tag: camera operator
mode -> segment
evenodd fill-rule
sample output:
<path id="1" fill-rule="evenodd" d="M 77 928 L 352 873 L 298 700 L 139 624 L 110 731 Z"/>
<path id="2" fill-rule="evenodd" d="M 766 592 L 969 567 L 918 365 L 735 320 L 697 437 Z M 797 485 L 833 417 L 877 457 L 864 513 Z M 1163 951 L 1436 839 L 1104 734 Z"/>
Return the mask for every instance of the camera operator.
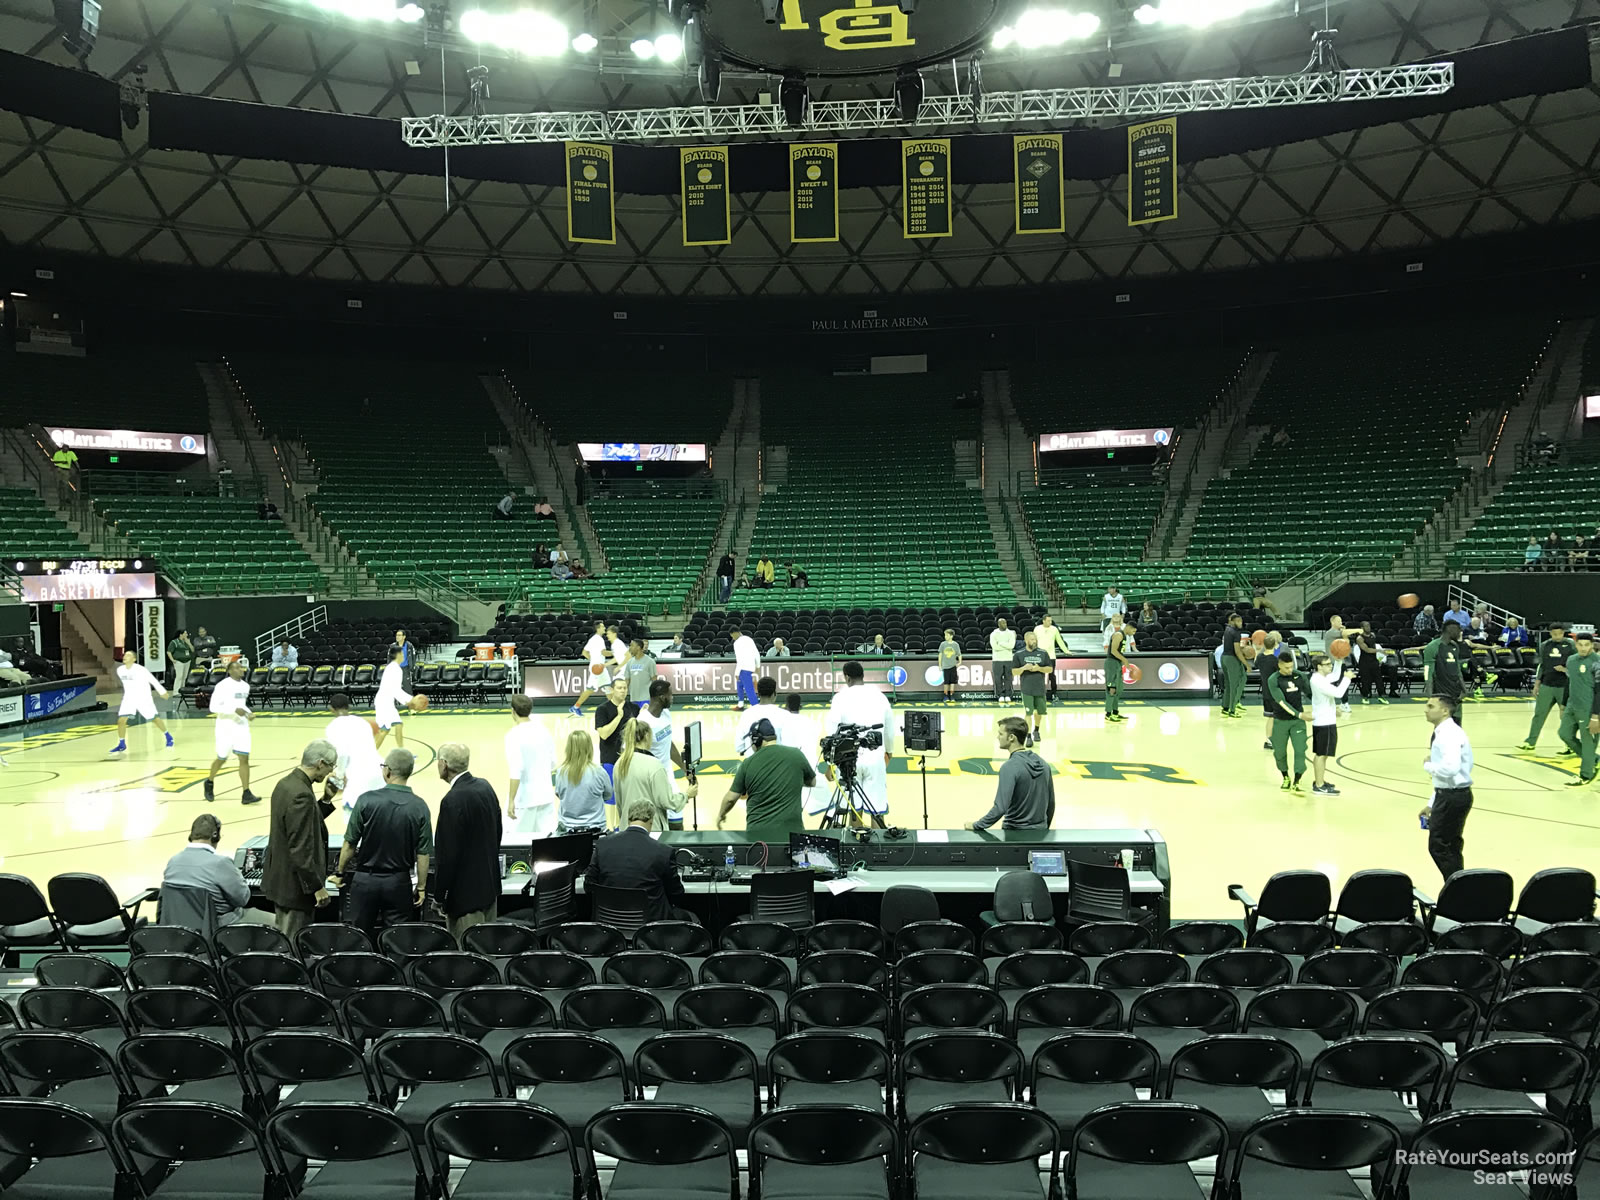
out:
<path id="1" fill-rule="evenodd" d="M 723 799 L 716 823 L 718 830 L 722 829 L 726 818 L 741 797 L 745 799 L 747 808 L 746 828 L 750 838 L 767 842 L 787 843 L 790 834 L 804 831 L 802 796 L 805 789 L 815 783 L 815 773 L 804 753 L 793 747 L 781 745 L 771 720 L 761 719 L 750 729 L 749 740 L 753 748 L 749 757 L 741 762 Z"/>
<path id="2" fill-rule="evenodd" d="M 884 815 L 887 810 L 887 763 L 894 750 L 894 726 L 892 709 L 879 687 L 864 684 L 864 670 L 860 662 L 846 661 L 842 669 L 844 687 L 833 697 L 824 730 L 826 737 L 837 734 L 841 726 L 852 725 L 882 732 L 882 746 L 877 748 L 862 747 L 859 753 L 857 779 L 866 798 L 867 811 L 864 815 Z M 828 767 L 827 777 L 831 783 L 834 778 L 833 768 Z"/>

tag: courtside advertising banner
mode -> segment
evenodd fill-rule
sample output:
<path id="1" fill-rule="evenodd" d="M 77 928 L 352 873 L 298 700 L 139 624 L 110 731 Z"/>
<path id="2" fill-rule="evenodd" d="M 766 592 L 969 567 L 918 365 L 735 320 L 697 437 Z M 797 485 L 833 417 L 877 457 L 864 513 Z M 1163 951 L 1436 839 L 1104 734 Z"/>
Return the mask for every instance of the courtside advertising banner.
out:
<path id="1" fill-rule="evenodd" d="M 0 726 L 22 723 L 24 719 L 24 696 L 19 688 L 15 695 L 0 696 Z"/>
<path id="2" fill-rule="evenodd" d="M 1139 654 L 1124 672 L 1124 689 L 1133 694 L 1208 695 L 1211 685 L 1209 656 L 1203 653 Z M 934 655 L 891 658 L 860 657 L 869 681 L 889 694 L 921 702 L 932 698 L 943 686 L 943 674 Z M 672 682 L 674 695 L 686 702 L 734 697 L 737 672 L 733 660 L 665 659 L 658 661 L 657 675 Z M 776 679 L 779 695 L 795 692 L 812 696 L 829 696 L 843 686 L 842 659 L 764 659 L 757 674 Z M 581 662 L 524 663 L 524 692 L 535 699 L 570 699 L 590 685 L 587 665 Z M 1056 660 L 1057 692 L 1088 694 L 1104 692 L 1103 657 L 1070 657 Z M 991 695 L 993 687 L 992 664 L 986 659 L 970 658 L 958 668 L 958 694 Z"/>
<path id="3" fill-rule="evenodd" d="M 612 244 L 616 243 L 614 200 L 613 151 L 608 145 L 567 141 L 565 145 L 567 169 L 567 207 L 569 240 L 575 243 Z"/>
<path id="4" fill-rule="evenodd" d="M 140 624 L 142 639 L 142 665 L 154 674 L 159 674 L 164 668 L 164 600 L 140 601 Z"/>
<path id="5" fill-rule="evenodd" d="M 1017 234 L 1062 233 L 1064 228 L 1063 173 L 1063 135 L 1057 134 L 1014 135 L 1014 158 L 1015 226 Z"/>
<path id="6" fill-rule="evenodd" d="M 101 450 L 179 454 L 202 456 L 206 455 L 206 437 L 202 434 L 163 433 L 131 430 L 115 430 L 52 426 L 46 431 L 57 447 L 78 450 Z"/>
<path id="7" fill-rule="evenodd" d="M 585 462 L 706 462 L 708 457 L 706 444 L 638 443 L 584 443 L 578 443 L 579 454 Z"/>
<path id="8" fill-rule="evenodd" d="M 815 242 L 835 242 L 839 240 L 838 197 L 838 145 L 834 143 L 798 143 L 790 145 L 790 183 L 791 241 L 796 243 Z"/>
<path id="9" fill-rule="evenodd" d="M 1043 453 L 1111 449 L 1157 448 L 1171 445 L 1174 431 L 1173 427 L 1140 429 L 1120 429 L 1070 432 L 1041 435 L 1039 439 L 1039 450 Z"/>
<path id="10" fill-rule="evenodd" d="M 688 246 L 725 245 L 731 243 L 731 219 L 729 177 L 729 150 L 726 146 L 681 147 L 680 166 L 683 245 Z"/>

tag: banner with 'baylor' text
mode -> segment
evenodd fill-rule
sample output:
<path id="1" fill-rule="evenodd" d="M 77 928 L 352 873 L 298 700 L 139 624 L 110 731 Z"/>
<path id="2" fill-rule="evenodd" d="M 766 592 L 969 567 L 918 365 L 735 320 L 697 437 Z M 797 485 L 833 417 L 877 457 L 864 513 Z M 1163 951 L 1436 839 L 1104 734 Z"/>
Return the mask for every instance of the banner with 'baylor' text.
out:
<path id="1" fill-rule="evenodd" d="M 796 243 L 815 242 L 835 242 L 839 240 L 838 195 L 838 143 L 790 144 L 790 183 L 791 241 Z"/>
<path id="2" fill-rule="evenodd" d="M 1176 141 L 1176 118 L 1164 118 L 1128 127 L 1128 224 L 1134 226 L 1173 219 L 1177 216 Z"/>
<path id="3" fill-rule="evenodd" d="M 950 236 L 952 232 L 951 163 L 951 140 L 947 138 L 931 138 L 902 141 L 903 213 L 903 229 L 905 238 L 933 238 Z"/>
<path id="4" fill-rule="evenodd" d="M 1018 234 L 1064 233 L 1063 171 L 1063 136 L 1059 134 L 1014 135 L 1014 173 L 1015 229 Z"/>
<path id="5" fill-rule="evenodd" d="M 725 245 L 731 242 L 731 219 L 729 177 L 729 150 L 724 146 L 681 147 L 680 165 L 683 244 L 687 246 Z"/>
<path id="6" fill-rule="evenodd" d="M 568 240 L 577 243 L 616 244 L 614 192 L 613 150 L 607 145 L 567 141 L 565 145 L 566 161 Z"/>

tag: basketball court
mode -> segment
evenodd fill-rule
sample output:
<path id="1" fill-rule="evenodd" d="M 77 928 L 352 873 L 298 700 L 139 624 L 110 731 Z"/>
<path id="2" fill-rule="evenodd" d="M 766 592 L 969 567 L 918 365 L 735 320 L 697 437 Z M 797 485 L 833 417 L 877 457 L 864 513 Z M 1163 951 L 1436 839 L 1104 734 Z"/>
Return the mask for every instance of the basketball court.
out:
<path id="1" fill-rule="evenodd" d="M 1257 888 L 1274 869 L 1318 867 L 1339 882 L 1356 869 L 1380 866 L 1406 870 L 1425 891 L 1440 884 L 1416 816 L 1430 794 L 1423 770 L 1430 732 L 1420 699 L 1355 707 L 1340 726 L 1340 754 L 1328 774 L 1341 796 L 1283 793 L 1269 750 L 1262 749 L 1264 720 L 1246 699 L 1247 720 L 1222 720 L 1213 705 L 1125 703 L 1125 724 L 1105 726 L 1098 701 L 1059 703 L 1048 716 L 1042 754 L 1057 772 L 1057 828 L 1154 828 L 1170 846 L 1175 919 L 1237 915 L 1225 892 L 1231 882 Z M 209 809 L 222 820 L 224 849 L 267 829 L 270 792 L 276 779 L 295 765 L 306 742 L 320 736 L 330 714 L 315 710 L 261 713 L 255 723 L 252 788 L 264 802 L 245 809 L 232 765 L 219 778 L 215 803 L 206 805 L 202 785 L 213 754 L 209 719 L 189 717 L 170 722 L 178 744 L 169 752 L 148 723 L 130 728 L 128 753 L 113 758 L 114 713 L 98 713 L 12 733 L 0 742 L 1 869 L 44 881 L 61 871 L 90 870 L 106 876 L 121 896 L 158 882 L 166 859 L 183 846 L 192 817 Z M 1475 806 L 1466 830 L 1466 864 L 1507 869 L 1520 881 L 1539 868 L 1600 860 L 1600 788 L 1568 789 L 1576 760 L 1559 756 L 1553 719 L 1541 738 L 1542 754 L 1518 754 L 1532 702 L 1508 698 L 1467 705 L 1463 722 L 1475 750 Z M 994 720 L 1004 713 L 993 704 L 943 708 L 945 753 L 925 762 L 928 825 L 956 829 L 986 812 L 994 789 Z M 407 745 L 419 755 L 413 786 L 435 809 L 446 788 L 433 766 L 435 747 L 460 740 L 473 750 L 472 771 L 489 778 L 503 798 L 506 783 L 501 744 L 510 714 L 482 709 L 439 709 L 407 719 Z M 737 761 L 732 746 L 738 715 L 728 709 L 686 706 L 673 708 L 678 723 L 702 721 L 706 759 L 701 768 L 700 824 L 708 829 Z M 891 766 L 889 824 L 923 827 L 923 781 L 917 760 L 898 755 Z M 535 713 L 560 744 L 579 720 L 564 713 Z M 826 710 L 818 705 L 805 713 L 819 723 Z M 742 805 L 730 816 L 730 826 L 743 825 Z"/>

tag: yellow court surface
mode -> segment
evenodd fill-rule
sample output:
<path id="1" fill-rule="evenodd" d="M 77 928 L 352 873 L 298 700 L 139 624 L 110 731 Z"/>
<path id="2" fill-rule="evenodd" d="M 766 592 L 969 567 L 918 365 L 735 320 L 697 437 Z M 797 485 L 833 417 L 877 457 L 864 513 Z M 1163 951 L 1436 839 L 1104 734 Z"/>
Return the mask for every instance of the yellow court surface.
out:
<path id="1" fill-rule="evenodd" d="M 1170 846 L 1174 918 L 1237 916 L 1225 890 L 1231 882 L 1257 889 L 1274 870 L 1321 868 L 1338 884 L 1354 870 L 1378 866 L 1406 870 L 1425 891 L 1440 885 L 1416 816 L 1429 794 L 1423 763 L 1431 733 L 1420 699 L 1386 706 L 1356 706 L 1340 726 L 1340 752 L 1328 775 L 1339 796 L 1306 794 L 1281 792 L 1258 708 L 1241 721 L 1222 720 L 1214 707 L 1127 703 L 1122 726 L 1104 724 L 1098 703 L 1059 704 L 1048 716 L 1042 754 L 1057 771 L 1057 828 L 1155 828 Z M 258 806 L 241 807 L 238 777 L 230 764 L 218 781 L 215 803 L 207 806 L 201 785 L 212 757 L 212 730 L 204 717 L 174 720 L 175 750 L 165 750 L 153 725 L 131 728 L 128 753 L 113 757 L 114 718 L 109 712 L 8 732 L 0 745 L 0 869 L 44 881 L 71 869 L 100 873 L 124 896 L 159 881 L 164 861 L 183 846 L 191 820 L 209 807 L 222 821 L 224 849 L 266 830 L 272 783 L 296 763 L 303 744 L 322 733 L 328 713 L 261 713 L 255 723 L 252 790 L 264 799 Z M 1526 733 L 1532 703 L 1512 698 L 1467 705 L 1463 724 L 1475 750 L 1475 807 L 1466 826 L 1466 864 L 1509 870 L 1519 883 L 1540 867 L 1600 862 L 1600 787 L 1568 788 L 1577 760 L 1561 756 L 1553 718 L 1544 731 L 1538 755 L 1515 751 Z M 945 754 L 927 761 L 928 809 L 932 828 L 956 828 L 986 811 L 993 793 L 995 705 L 944 708 Z M 419 754 L 413 788 L 435 807 L 446 789 L 434 769 L 434 747 L 460 740 L 473 749 L 471 769 L 505 792 L 502 738 L 511 717 L 495 710 L 436 710 L 407 719 L 407 746 Z M 708 829 L 737 760 L 732 745 L 738 716 L 727 708 L 675 707 L 675 722 L 702 721 L 706 760 L 701 769 L 700 824 Z M 897 755 L 889 778 L 890 824 L 922 827 L 922 783 L 916 760 Z M 580 720 L 564 713 L 537 714 L 560 744 Z M 820 704 L 806 711 L 814 720 L 826 714 Z M 742 825 L 741 806 L 729 826 Z"/>

